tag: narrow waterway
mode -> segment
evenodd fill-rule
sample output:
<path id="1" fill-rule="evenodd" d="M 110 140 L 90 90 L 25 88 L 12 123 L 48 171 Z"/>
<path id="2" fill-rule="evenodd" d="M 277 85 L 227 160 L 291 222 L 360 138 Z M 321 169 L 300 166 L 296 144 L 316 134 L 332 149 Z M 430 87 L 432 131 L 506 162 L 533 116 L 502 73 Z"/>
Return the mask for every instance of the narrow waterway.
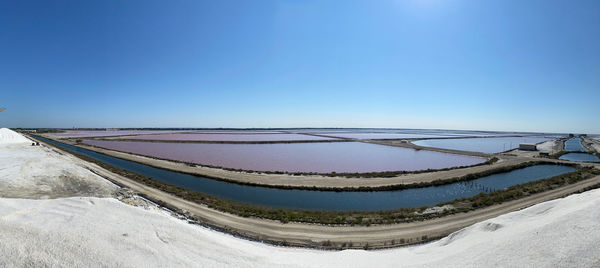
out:
<path id="1" fill-rule="evenodd" d="M 587 154 L 588 150 L 583 146 L 581 138 L 573 138 L 565 141 L 565 150 L 570 152 L 559 157 L 559 159 L 577 162 L 600 162 L 600 158 L 595 155 L 588 153 Z"/>
<path id="2" fill-rule="evenodd" d="M 566 141 L 564 147 L 565 145 L 565 150 L 571 152 L 587 152 L 586 148 L 582 145 L 582 141 L 581 138 L 573 138 Z"/>

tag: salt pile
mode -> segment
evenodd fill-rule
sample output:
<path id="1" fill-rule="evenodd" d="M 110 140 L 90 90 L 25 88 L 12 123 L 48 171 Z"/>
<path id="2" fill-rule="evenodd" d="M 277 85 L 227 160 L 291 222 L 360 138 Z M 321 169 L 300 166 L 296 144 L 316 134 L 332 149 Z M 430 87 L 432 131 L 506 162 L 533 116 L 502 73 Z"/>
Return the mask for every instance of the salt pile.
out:
<path id="1" fill-rule="evenodd" d="M 586 192 L 547 202 L 478 223 L 458 231 L 447 237 L 427 244 L 375 251 L 354 250 L 332 251 L 279 247 L 246 240 L 179 220 L 159 210 L 146 210 L 124 204 L 115 199 L 83 197 L 37 200 L 0 198 L 0 267 L 27 266 L 41 267 L 52 266 L 83 267 L 97 266 L 116 267 L 358 267 L 586 267 L 600 267 L 598 219 L 600 215 L 600 189 Z"/>
<path id="2" fill-rule="evenodd" d="M 30 143 L 31 141 L 18 133 L 14 131 L 7 128 L 1 128 L 0 131 L 0 144 L 4 144 L 25 143 Z"/>
<path id="3" fill-rule="evenodd" d="M 0 198 L 17 198 L 40 199 L 79 196 L 111 197 L 118 190 L 117 186 L 90 171 L 81 165 L 82 161 L 71 155 L 59 153 L 59 151 L 48 146 L 31 146 L 31 141 L 23 136 L 11 130 L 4 128 L 0 130 Z M 2 241 L 2 234 L 0 230 L 0 241 Z"/>

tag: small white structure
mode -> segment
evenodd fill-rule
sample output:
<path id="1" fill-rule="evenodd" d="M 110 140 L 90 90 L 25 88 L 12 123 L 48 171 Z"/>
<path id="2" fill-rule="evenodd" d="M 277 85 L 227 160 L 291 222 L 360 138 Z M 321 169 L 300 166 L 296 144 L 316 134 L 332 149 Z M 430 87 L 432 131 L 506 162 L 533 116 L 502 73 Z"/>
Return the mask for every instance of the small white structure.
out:
<path id="1" fill-rule="evenodd" d="M 537 151 L 537 149 L 536 144 L 528 143 L 520 143 L 519 146 L 519 150 L 533 151 Z"/>

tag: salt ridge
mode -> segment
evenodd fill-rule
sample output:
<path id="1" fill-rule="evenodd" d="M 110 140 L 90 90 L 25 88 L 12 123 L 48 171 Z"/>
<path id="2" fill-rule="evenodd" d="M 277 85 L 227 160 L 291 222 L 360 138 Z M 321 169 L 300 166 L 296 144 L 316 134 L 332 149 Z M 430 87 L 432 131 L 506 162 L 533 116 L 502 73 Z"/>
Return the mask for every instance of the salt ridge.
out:
<path id="1" fill-rule="evenodd" d="M 14 131 L 7 128 L 1 128 L 0 131 L 0 144 L 8 144 L 23 143 L 27 143 L 31 142 L 31 141 L 20 134 Z"/>

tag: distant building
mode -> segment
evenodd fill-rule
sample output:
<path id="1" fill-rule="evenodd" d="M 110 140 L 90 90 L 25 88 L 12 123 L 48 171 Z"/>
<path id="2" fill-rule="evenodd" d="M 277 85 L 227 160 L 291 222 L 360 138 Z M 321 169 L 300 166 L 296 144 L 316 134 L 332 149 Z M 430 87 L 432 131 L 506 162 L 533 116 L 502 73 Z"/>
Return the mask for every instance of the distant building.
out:
<path id="1" fill-rule="evenodd" d="M 403 144 L 407 144 L 410 142 L 407 140 L 401 140 L 400 142 Z"/>
<path id="2" fill-rule="evenodd" d="M 519 148 L 520 150 L 533 151 L 537 151 L 537 148 L 535 144 L 529 143 L 520 143 Z"/>
<path id="3" fill-rule="evenodd" d="M 542 157 L 549 157 L 550 155 L 550 153 L 548 152 L 541 152 L 538 154 Z"/>

